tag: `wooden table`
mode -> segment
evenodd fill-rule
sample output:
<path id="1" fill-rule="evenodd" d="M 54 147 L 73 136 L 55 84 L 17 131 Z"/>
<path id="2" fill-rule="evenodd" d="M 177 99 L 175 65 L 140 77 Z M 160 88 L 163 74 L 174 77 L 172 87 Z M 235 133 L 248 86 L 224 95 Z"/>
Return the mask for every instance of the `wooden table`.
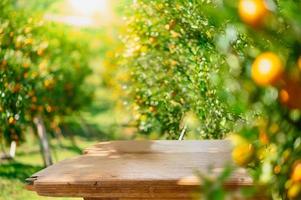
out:
<path id="1" fill-rule="evenodd" d="M 225 163 L 231 162 L 231 146 L 229 141 L 221 140 L 199 141 L 189 141 L 121 141 L 101 142 L 85 150 L 83 155 L 60 162 L 38 172 L 27 179 L 27 188 L 43 196 L 62 197 L 82 197 L 87 200 L 109 200 L 136 200 L 140 199 L 147 200 L 173 200 L 192 199 L 192 193 L 199 188 L 200 183 L 195 175 L 195 171 L 198 170 L 204 173 L 208 172 L 208 167 L 211 166 L 213 170 L 212 175 L 217 174 L 221 172 Z M 252 186 L 252 181 L 243 169 L 238 169 L 231 177 L 227 183 L 227 188 L 235 190 L 237 187 Z"/>

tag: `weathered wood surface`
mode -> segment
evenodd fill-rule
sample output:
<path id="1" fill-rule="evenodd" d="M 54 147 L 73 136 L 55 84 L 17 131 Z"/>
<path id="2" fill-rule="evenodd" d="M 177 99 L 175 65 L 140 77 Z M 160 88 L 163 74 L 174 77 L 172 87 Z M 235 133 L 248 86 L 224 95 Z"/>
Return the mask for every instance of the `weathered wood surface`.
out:
<path id="1" fill-rule="evenodd" d="M 212 176 L 221 172 L 226 163 L 231 163 L 231 146 L 229 141 L 221 140 L 211 140 L 209 141 L 121 141 L 103 142 L 86 149 L 84 155 L 63 161 L 49 167 L 35 174 L 27 180 L 28 184 L 27 188 L 36 192 L 41 195 L 48 196 L 83 197 L 90 199 L 96 198 L 125 200 L 130 199 L 134 200 L 143 199 L 167 199 L 190 199 L 193 192 L 201 184 L 195 176 L 195 171 L 197 170 L 203 173 L 208 173 L 209 165 L 212 169 Z M 243 169 L 238 169 L 227 182 L 227 188 L 232 189 L 244 186 L 251 186 L 252 182 L 250 178 Z"/>

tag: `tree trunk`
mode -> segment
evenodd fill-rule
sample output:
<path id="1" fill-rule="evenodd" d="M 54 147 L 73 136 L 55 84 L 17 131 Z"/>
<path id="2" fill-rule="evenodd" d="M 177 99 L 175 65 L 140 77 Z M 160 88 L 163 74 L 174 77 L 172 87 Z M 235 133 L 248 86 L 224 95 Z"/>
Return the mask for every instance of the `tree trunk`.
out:
<path id="1" fill-rule="evenodd" d="M 36 127 L 37 134 L 39 138 L 40 142 L 40 147 L 44 163 L 45 166 L 49 166 L 53 164 L 51 154 L 49 143 L 47 137 L 46 129 L 42 118 L 41 116 L 38 116 L 34 118 L 34 123 Z"/>
<path id="2" fill-rule="evenodd" d="M 182 130 L 178 139 L 179 140 L 183 140 L 186 132 L 187 126 L 186 122 Z"/>
<path id="3" fill-rule="evenodd" d="M 12 141 L 10 146 L 10 150 L 9 155 L 12 159 L 15 157 L 16 147 L 16 141 Z"/>
<path id="4" fill-rule="evenodd" d="M 12 141 L 10 147 L 9 154 L 7 154 L 4 147 L 2 143 L 1 144 L 2 154 L 0 154 L 0 160 L 10 160 L 14 159 L 16 150 L 16 141 Z"/>

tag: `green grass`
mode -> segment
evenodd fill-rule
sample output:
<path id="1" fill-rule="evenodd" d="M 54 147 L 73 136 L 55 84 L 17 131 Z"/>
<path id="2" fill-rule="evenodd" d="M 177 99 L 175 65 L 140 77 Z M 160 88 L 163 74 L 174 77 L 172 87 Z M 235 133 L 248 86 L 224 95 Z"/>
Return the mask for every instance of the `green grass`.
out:
<path id="1" fill-rule="evenodd" d="M 122 138 L 117 134 L 118 130 L 114 127 L 118 127 L 116 119 L 112 110 L 113 105 L 110 99 L 108 99 L 108 95 L 104 95 L 105 91 L 97 91 L 96 101 L 89 107 L 80 113 L 82 117 L 81 123 L 86 124 L 80 127 L 78 118 L 71 117 L 66 121 L 68 129 L 64 130 L 64 137 L 59 140 L 57 139 L 51 139 L 50 144 L 51 144 L 52 156 L 55 163 L 68 158 L 81 154 L 83 149 L 96 143 L 103 140 L 111 140 L 117 138 Z M 39 196 L 34 192 L 25 190 L 25 179 L 29 177 L 34 173 L 42 169 L 43 169 L 43 161 L 40 152 L 38 139 L 30 132 L 26 134 L 26 141 L 17 147 L 16 155 L 14 161 L 7 161 L 0 163 L 0 200 L 49 200 L 53 198 Z M 73 200 L 79 198 L 54 198 L 54 200 Z"/>
<path id="2" fill-rule="evenodd" d="M 43 167 L 43 162 L 39 151 L 39 147 L 37 142 L 35 138 L 30 138 L 27 143 L 25 143 L 17 148 L 17 152 L 16 157 L 14 161 L 7 161 L 0 163 L 0 200 L 44 200 L 52 198 L 38 196 L 35 192 L 27 191 L 25 188 L 25 179 L 29 177 L 34 173 L 42 169 Z M 85 148 L 97 142 L 89 141 L 84 139 L 80 137 L 75 137 L 76 145 L 66 138 L 61 141 L 61 145 L 58 145 L 56 140 L 51 140 L 53 157 L 55 162 L 78 155 Z M 55 200 L 66 200 L 79 199 L 77 198 L 55 198 Z"/>
<path id="3" fill-rule="evenodd" d="M 118 118 L 122 114 L 114 112 L 114 101 L 111 96 L 109 91 L 103 88 L 97 88 L 95 99 L 92 105 L 80 112 L 81 118 L 71 117 L 65 121 L 68 128 L 64 129 L 64 137 L 59 140 L 57 139 L 51 139 L 50 143 L 54 162 L 58 162 L 65 159 L 81 154 L 83 149 L 100 141 L 126 138 L 121 133 L 121 128 L 118 122 Z M 7 161 L 0 163 L 0 200 L 70 200 L 79 199 L 77 198 L 52 198 L 39 196 L 34 192 L 25 190 L 25 179 L 43 168 L 43 161 L 40 153 L 38 140 L 30 132 L 26 134 L 26 141 L 17 147 L 16 156 L 14 161 Z M 80 122 L 85 125 L 80 126 Z"/>
<path id="4" fill-rule="evenodd" d="M 106 35 L 106 28 L 96 33 L 92 38 L 88 38 L 96 51 L 96 57 L 91 63 L 91 67 L 93 71 L 92 75 L 87 80 L 95 90 L 95 98 L 92 104 L 83 109 L 78 116 L 71 116 L 66 121 L 66 129 L 62 130 L 65 137 L 60 141 L 54 139 L 50 140 L 54 162 L 58 162 L 65 159 L 81 154 L 83 149 L 102 140 L 109 140 L 127 138 L 132 137 L 123 133 L 123 129 L 120 125 L 122 116 L 126 116 L 129 114 L 114 110 L 115 104 L 115 100 L 112 95 L 112 91 L 103 86 L 101 80 L 101 75 L 104 69 L 100 65 L 104 56 L 105 50 L 110 47 L 107 42 L 101 42 L 102 35 Z M 40 154 L 38 140 L 30 133 L 26 135 L 26 141 L 17 148 L 16 156 L 14 161 L 0 162 L 0 200 L 44 200 L 53 198 L 41 197 L 33 192 L 28 191 L 24 188 L 25 184 L 24 180 L 36 172 L 43 168 L 43 162 Z M 62 8 L 60 4 L 61 0 L 56 0 L 57 3 L 52 4 L 54 0 L 43 0 L 45 1 L 36 0 L 29 2 L 29 6 L 27 0 L 20 0 L 20 6 L 33 7 L 41 12 L 46 10 L 50 12 L 60 12 Z M 75 198 L 54 198 L 54 200 L 61 200 L 66 199 L 71 200 Z M 76 135 L 73 137 L 69 136 Z M 81 118 L 76 117 L 81 116 Z"/>

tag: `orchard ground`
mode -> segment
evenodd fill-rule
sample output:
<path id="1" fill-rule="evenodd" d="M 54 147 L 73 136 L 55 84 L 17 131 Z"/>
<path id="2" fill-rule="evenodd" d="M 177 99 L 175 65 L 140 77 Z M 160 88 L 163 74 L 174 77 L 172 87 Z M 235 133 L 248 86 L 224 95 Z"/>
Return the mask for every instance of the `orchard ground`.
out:
<path id="1" fill-rule="evenodd" d="M 40 153 L 39 149 L 38 142 L 32 139 L 31 141 L 22 145 L 18 147 L 16 157 L 14 161 L 7 162 L 3 162 L 0 166 L 0 200 L 37 200 L 50 199 L 50 198 L 38 196 L 36 193 L 29 191 L 25 190 L 24 180 L 32 174 L 38 171 L 43 168 L 43 162 Z M 64 139 L 61 147 L 55 144 L 57 142 L 52 139 L 53 148 L 52 148 L 54 157 L 56 162 L 76 155 L 85 147 L 89 145 L 93 142 L 78 136 L 74 138 L 76 142 L 77 146 L 75 146 L 68 140 Z M 62 200 L 67 198 L 57 198 L 57 200 Z M 72 200 L 72 198 L 68 198 L 68 199 Z"/>
<path id="2" fill-rule="evenodd" d="M 96 143 L 103 140 L 108 140 L 116 138 L 122 138 L 122 136 L 116 134 L 119 126 L 116 122 L 115 112 L 113 112 L 113 102 L 105 89 L 99 89 L 96 93 L 96 101 L 88 108 L 80 113 L 83 119 L 86 123 L 85 127 L 78 127 L 79 125 L 71 118 L 69 123 L 73 123 L 70 133 L 71 132 L 76 134 L 71 139 L 71 136 L 65 133 L 64 137 L 59 140 L 54 138 L 50 140 L 54 162 L 57 162 L 81 154 L 83 149 Z M 28 133 L 28 138 L 27 136 L 26 141 L 17 147 L 16 155 L 13 161 L 0 162 L 0 200 L 45 200 L 50 198 L 38 196 L 36 193 L 25 190 L 25 179 L 33 174 L 43 168 L 43 162 L 39 148 L 39 143 L 36 137 L 33 136 L 32 133 Z M 75 198 L 55 198 L 58 200 L 66 199 L 71 200 Z"/>
<path id="3" fill-rule="evenodd" d="M 98 20 L 95 25 L 96 29 L 92 28 L 86 31 L 90 37 L 81 39 L 86 40 L 92 45 L 95 50 L 95 55 L 89 62 L 92 72 L 87 81 L 94 91 L 94 98 L 92 103 L 83 108 L 72 116 L 68 116 L 65 120 L 65 127 L 62 127 L 62 136 L 58 138 L 48 135 L 50 141 L 52 156 L 54 163 L 81 154 L 83 149 L 100 141 L 127 138 L 131 137 L 131 128 L 125 129 L 122 127 L 119 119 L 127 115 L 122 113 L 120 110 L 116 111 L 116 99 L 113 92 L 102 84 L 101 74 L 103 70 L 102 65 L 106 50 L 112 45 L 108 39 L 112 36 L 106 32 L 108 28 L 111 32 L 111 28 L 115 14 L 110 7 L 113 1 L 109 1 L 104 14 L 109 16 L 100 18 L 107 21 Z M 15 157 L 13 161 L 0 161 L 0 200 L 37 200 L 50 199 L 52 198 L 42 197 L 33 192 L 25 190 L 25 179 L 34 173 L 44 168 L 43 160 L 40 152 L 39 141 L 29 129 L 25 134 L 25 142 L 20 143 L 17 147 Z M 30 7 L 34 10 L 40 10 L 47 15 L 46 17 L 53 21 L 61 21 L 57 16 L 72 15 L 78 14 L 76 9 L 71 11 L 65 1 L 54 1 L 50 4 L 47 0 L 43 1 L 32 1 L 30 2 L 19 0 L 20 6 Z M 66 199 L 71 200 L 75 198 L 55 198 L 58 200 Z M 4 145 L 7 153 L 9 151 L 8 146 Z"/>

